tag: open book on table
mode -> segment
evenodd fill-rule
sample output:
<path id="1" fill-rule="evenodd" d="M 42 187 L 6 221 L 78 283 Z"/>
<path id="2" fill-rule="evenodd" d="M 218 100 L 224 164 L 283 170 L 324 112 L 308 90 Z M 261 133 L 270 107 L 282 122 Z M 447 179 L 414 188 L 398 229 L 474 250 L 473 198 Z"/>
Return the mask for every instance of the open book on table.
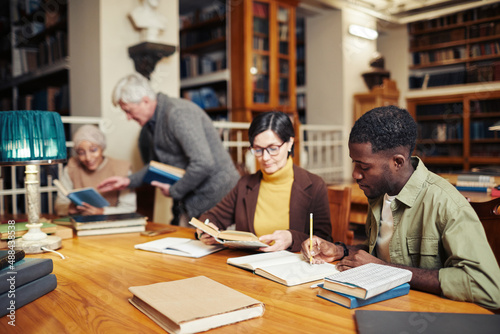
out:
<path id="1" fill-rule="evenodd" d="M 155 161 L 150 161 L 147 172 L 143 179 L 143 183 L 150 183 L 153 181 L 157 181 L 163 183 L 169 184 L 173 184 L 183 177 L 185 173 L 183 169 L 166 164 Z"/>
<path id="2" fill-rule="evenodd" d="M 310 264 L 304 259 L 302 255 L 286 251 L 279 251 L 277 252 L 262 253 L 227 259 L 227 263 L 234 266 L 253 271 L 256 274 L 285 285 L 290 286 L 321 280 L 328 276 L 338 272 L 335 265 L 327 263 L 321 264 Z"/>
<path id="3" fill-rule="evenodd" d="M 227 246 L 238 248 L 253 248 L 268 247 L 268 245 L 260 241 L 256 235 L 250 232 L 240 231 L 227 230 L 221 231 L 217 230 L 193 217 L 189 223 L 199 229 L 208 234 L 214 237 L 216 241 Z"/>
<path id="4" fill-rule="evenodd" d="M 67 197 L 74 203 L 78 206 L 82 206 L 84 202 L 92 206 L 99 208 L 105 207 L 110 205 L 108 201 L 99 193 L 95 189 L 90 187 L 78 189 L 70 190 L 66 189 L 59 180 L 55 179 L 53 183 L 63 195 Z"/>
<path id="5" fill-rule="evenodd" d="M 168 237 L 166 238 L 160 239 L 140 244 L 133 246 L 137 249 L 161 253 L 188 257 L 199 258 L 218 251 L 226 247 L 222 245 L 205 245 L 202 241 L 185 238 Z"/>
<path id="6" fill-rule="evenodd" d="M 408 270 L 391 266 L 371 263 L 370 263 L 334 274 L 325 278 L 323 288 L 363 299 L 367 299 L 385 292 L 411 280 L 412 276 L 412 272 Z"/>

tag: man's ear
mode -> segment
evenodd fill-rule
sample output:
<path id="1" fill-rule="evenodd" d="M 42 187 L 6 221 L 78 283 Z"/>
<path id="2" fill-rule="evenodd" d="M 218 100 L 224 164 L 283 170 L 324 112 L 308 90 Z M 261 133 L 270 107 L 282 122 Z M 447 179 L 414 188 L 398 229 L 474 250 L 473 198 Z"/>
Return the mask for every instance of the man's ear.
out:
<path id="1" fill-rule="evenodd" d="M 407 160 L 404 155 L 400 154 L 395 154 L 393 157 L 393 162 L 396 169 L 399 169 L 403 167 Z"/>

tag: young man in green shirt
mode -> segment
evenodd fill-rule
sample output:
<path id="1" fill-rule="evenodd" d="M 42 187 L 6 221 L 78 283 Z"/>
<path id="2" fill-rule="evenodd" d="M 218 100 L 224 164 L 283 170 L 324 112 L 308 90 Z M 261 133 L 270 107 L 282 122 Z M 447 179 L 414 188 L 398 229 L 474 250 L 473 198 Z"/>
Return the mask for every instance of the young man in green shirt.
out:
<path id="1" fill-rule="evenodd" d="M 401 267 L 412 271 L 411 288 L 443 296 L 455 300 L 473 302 L 491 309 L 500 308 L 500 269 L 486 238 L 481 222 L 466 198 L 455 189 L 448 181 L 429 171 L 418 157 L 411 157 L 417 139 L 417 125 L 408 111 L 392 106 L 374 108 L 357 120 L 351 131 L 349 141 L 349 151 L 354 164 L 353 177 L 367 196 L 369 204 L 366 226 L 368 239 L 366 244 L 346 247 L 330 243 L 318 237 L 313 238 L 313 262 L 318 263 L 340 260 L 337 265 L 339 270 L 346 270 L 368 263 L 377 263 Z M 309 259 L 309 240 L 302 244 L 302 253 Z"/>

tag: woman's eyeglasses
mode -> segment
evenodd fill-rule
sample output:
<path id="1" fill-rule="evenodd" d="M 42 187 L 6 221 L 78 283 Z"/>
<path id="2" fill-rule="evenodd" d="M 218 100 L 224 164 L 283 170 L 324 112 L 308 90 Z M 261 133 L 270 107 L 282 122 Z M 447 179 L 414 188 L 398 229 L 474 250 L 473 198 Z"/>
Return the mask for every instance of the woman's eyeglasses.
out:
<path id="1" fill-rule="evenodd" d="M 264 150 L 267 151 L 270 156 L 275 156 L 279 154 L 280 149 L 286 142 L 281 143 L 283 144 L 277 145 L 271 145 L 265 148 L 256 148 L 250 147 L 250 150 L 253 155 L 257 157 L 259 157 L 263 155 L 264 154 Z"/>

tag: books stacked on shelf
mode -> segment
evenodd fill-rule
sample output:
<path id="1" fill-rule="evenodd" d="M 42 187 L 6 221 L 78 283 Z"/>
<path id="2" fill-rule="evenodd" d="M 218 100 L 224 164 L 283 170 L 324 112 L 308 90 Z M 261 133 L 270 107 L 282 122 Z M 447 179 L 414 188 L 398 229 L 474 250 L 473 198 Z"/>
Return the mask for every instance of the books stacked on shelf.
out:
<path id="1" fill-rule="evenodd" d="M 456 188 L 460 191 L 490 192 L 496 185 L 495 182 L 495 177 L 493 176 L 477 174 L 459 174 L 457 177 Z"/>
<path id="2" fill-rule="evenodd" d="M 190 12 L 179 16 L 179 25 L 180 29 L 188 28 L 193 25 L 201 24 L 205 22 L 214 20 L 225 21 L 226 7 L 225 2 L 219 1 L 208 6 L 204 7 L 199 10 Z"/>
<path id="3" fill-rule="evenodd" d="M 199 276 L 190 278 L 141 286 L 130 287 L 129 291 L 134 295 L 129 300 L 131 304 L 149 317 L 169 333 L 196 333 L 219 327 L 262 316 L 265 308 L 263 303 L 222 284 L 204 276 Z"/>
<path id="4" fill-rule="evenodd" d="M 355 308 L 408 294 L 410 287 L 408 282 L 411 280 L 412 274 L 409 270 L 378 264 L 370 263 L 325 277 L 323 284 L 319 285 L 318 297 L 325 299 L 348 308 Z"/>
<path id="5" fill-rule="evenodd" d="M 183 90 L 183 98 L 187 99 L 193 102 L 203 109 L 210 109 L 222 107 L 226 104 L 220 103 L 226 101 L 225 91 L 221 90 L 216 91 L 214 88 L 207 86 L 196 89 Z"/>
<path id="6" fill-rule="evenodd" d="M 65 226 L 69 226 L 73 228 L 77 236 L 83 236 L 100 235 L 126 233 L 139 232 L 145 231 L 145 227 L 147 223 L 147 217 L 135 212 L 133 213 L 101 215 L 89 215 L 85 216 L 81 215 L 74 215 L 64 219 L 56 219 L 52 222 Z"/>
<path id="7" fill-rule="evenodd" d="M 181 56 L 180 67 L 180 74 L 182 79 L 194 77 L 220 71 L 226 69 L 227 63 L 226 57 L 225 53 L 221 52 L 213 52 L 215 53 L 206 54 L 201 56 L 194 54 L 189 54 Z"/>
<path id="8" fill-rule="evenodd" d="M 24 258 L 24 251 L 19 251 L 14 255 L 11 250 L 0 251 L 0 263 L 5 263 L 8 265 L 0 270 L 0 317 L 14 313 L 23 306 L 35 300 L 53 290 L 57 287 L 57 281 L 56 276 L 52 274 L 53 266 L 52 259 L 30 258 Z"/>
<path id="9" fill-rule="evenodd" d="M 181 30 L 180 39 L 180 48 L 185 49 L 191 47 L 195 47 L 204 43 L 210 42 L 215 40 L 219 40 L 223 43 L 225 36 L 225 26 L 218 26 L 209 28 L 197 30 L 191 30 L 183 32 Z"/>

